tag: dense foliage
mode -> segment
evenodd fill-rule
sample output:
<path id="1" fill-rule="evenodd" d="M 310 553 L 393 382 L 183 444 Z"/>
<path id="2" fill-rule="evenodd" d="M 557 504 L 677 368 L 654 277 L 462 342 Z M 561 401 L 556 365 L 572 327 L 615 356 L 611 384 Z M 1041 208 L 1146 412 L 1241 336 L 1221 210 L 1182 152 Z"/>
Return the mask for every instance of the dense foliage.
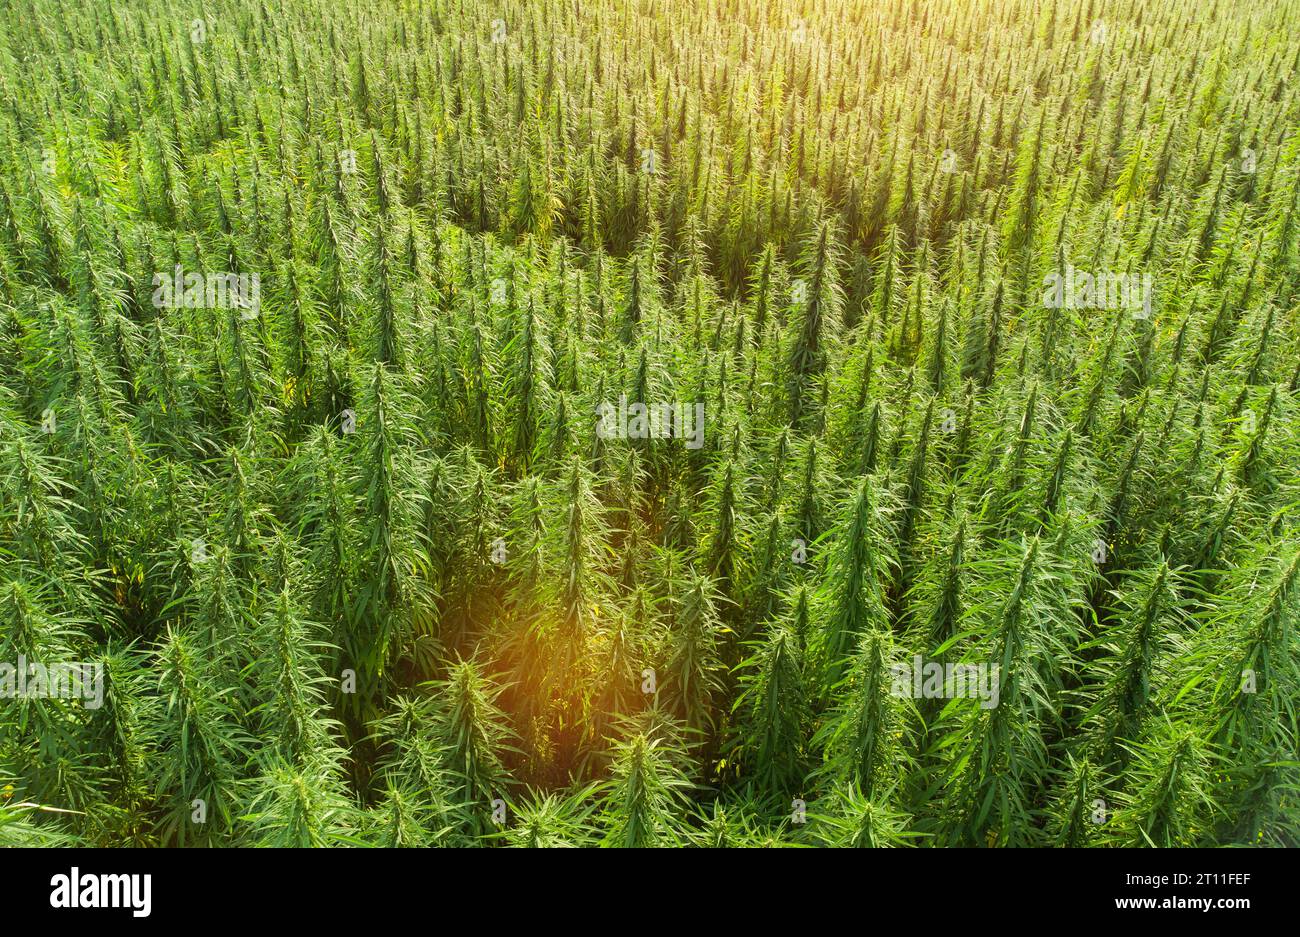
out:
<path id="1" fill-rule="evenodd" d="M 174 845 L 1176 845 L 1300 843 L 1300 422 L 1300 98 L 1297 0 L 286 0 L 0 0 L 0 661 L 102 665 L 103 703 L 13 691 L 0 701 L 0 843 Z M 919 661 L 997 668 L 997 699 L 898 692 L 897 673 Z M 626 438 L 621 400 L 704 410 L 698 437 Z M 1083 276 L 1136 283 L 1144 301 L 1074 288 Z"/>

